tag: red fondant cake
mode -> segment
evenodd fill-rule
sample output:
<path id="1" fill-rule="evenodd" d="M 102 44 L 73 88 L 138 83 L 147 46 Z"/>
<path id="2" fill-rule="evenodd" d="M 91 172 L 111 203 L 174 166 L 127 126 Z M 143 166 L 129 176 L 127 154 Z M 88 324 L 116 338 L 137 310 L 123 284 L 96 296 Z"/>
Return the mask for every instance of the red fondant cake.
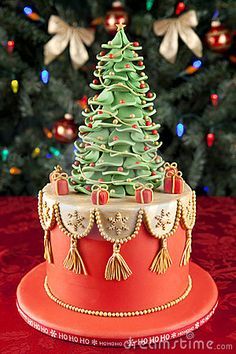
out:
<path id="1" fill-rule="evenodd" d="M 157 149 L 160 145 L 158 131 L 160 125 L 153 120 L 155 94 L 150 91 L 147 83 L 142 57 L 136 52 L 142 48 L 127 39 L 123 25 L 119 25 L 115 39 L 102 46 L 108 51 L 98 54 L 98 63 L 92 88 L 102 91 L 89 100 L 90 107 L 84 110 L 85 124 L 79 128 L 81 141 L 76 142 L 75 160 L 70 178 L 58 165 L 50 176 L 50 182 L 39 194 L 39 215 L 44 234 L 44 255 L 46 262 L 35 268 L 22 279 L 17 291 L 17 306 L 22 317 L 31 325 L 47 334 L 56 333 L 56 337 L 80 343 L 101 345 L 132 346 L 132 339 L 140 339 L 147 344 L 154 340 L 174 338 L 197 328 L 210 318 L 214 311 L 217 301 L 217 289 L 209 274 L 190 262 L 192 231 L 195 222 L 196 210 L 195 194 L 185 182 L 176 164 L 165 164 Z"/>

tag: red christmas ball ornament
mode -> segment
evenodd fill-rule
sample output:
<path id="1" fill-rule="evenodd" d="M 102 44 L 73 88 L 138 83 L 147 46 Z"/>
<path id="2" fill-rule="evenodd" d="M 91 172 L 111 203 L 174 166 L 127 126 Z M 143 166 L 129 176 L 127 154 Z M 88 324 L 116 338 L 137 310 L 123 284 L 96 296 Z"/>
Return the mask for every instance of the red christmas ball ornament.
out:
<path id="1" fill-rule="evenodd" d="M 71 143 L 76 140 L 78 133 L 78 127 L 74 120 L 72 115 L 68 113 L 66 113 L 63 118 L 55 122 L 53 126 L 53 130 L 52 131 L 55 139 L 60 142 L 65 143 Z"/>
<path id="2" fill-rule="evenodd" d="M 153 93 L 152 92 L 148 92 L 146 95 L 147 98 L 152 98 L 153 97 Z"/>
<path id="3" fill-rule="evenodd" d="M 145 83 L 141 83 L 140 86 L 141 90 L 142 89 L 146 87 Z"/>
<path id="4" fill-rule="evenodd" d="M 212 147 L 215 141 L 215 134 L 213 133 L 208 133 L 206 137 L 207 146 L 210 147 Z"/>
<path id="5" fill-rule="evenodd" d="M 139 42 L 135 41 L 137 42 L 133 42 L 133 46 L 135 47 L 139 47 L 140 43 L 139 45 Z"/>
<path id="6" fill-rule="evenodd" d="M 227 51 L 230 47 L 232 43 L 232 36 L 231 32 L 226 26 L 222 25 L 220 21 L 219 20 L 215 20 L 213 21 L 212 21 L 210 30 L 206 33 L 205 38 L 206 42 L 208 46 L 211 50 L 216 52 L 223 53 Z"/>
<path id="7" fill-rule="evenodd" d="M 111 52 L 111 54 L 109 54 L 109 58 L 112 59 L 114 58 L 114 56 Z"/>
<path id="8" fill-rule="evenodd" d="M 88 123 L 88 127 L 91 128 L 92 128 L 92 123 Z"/>
<path id="9" fill-rule="evenodd" d="M 106 31 L 111 35 L 113 35 L 116 33 L 117 29 L 116 24 L 125 24 L 127 25 L 129 21 L 128 15 L 120 1 L 115 1 L 112 3 L 112 7 L 107 13 L 104 22 L 104 26 Z"/>
<path id="10" fill-rule="evenodd" d="M 144 146 L 144 151 L 148 151 L 150 148 L 148 146 Z"/>
<path id="11" fill-rule="evenodd" d="M 149 126 L 153 123 L 151 121 L 146 121 L 146 126 Z"/>
<path id="12" fill-rule="evenodd" d="M 93 84 L 97 85 L 99 82 L 97 79 L 94 79 L 93 82 Z"/>
<path id="13" fill-rule="evenodd" d="M 90 167 L 94 167 L 95 165 L 94 161 L 93 163 L 92 161 L 89 165 Z"/>
<path id="14" fill-rule="evenodd" d="M 102 51 L 98 54 L 101 56 L 105 56 L 106 54 L 106 52 L 104 51 Z"/>
<path id="15" fill-rule="evenodd" d="M 138 125 L 134 124 L 133 123 L 132 128 L 136 129 L 138 127 L 136 126 Z"/>
<path id="16" fill-rule="evenodd" d="M 91 187 L 92 186 L 88 185 L 86 187 L 85 185 L 85 189 L 88 191 L 91 191 Z"/>
<path id="17" fill-rule="evenodd" d="M 93 121 L 93 116 L 91 116 L 90 118 L 89 116 L 89 121 Z"/>
<path id="18" fill-rule="evenodd" d="M 138 61 L 137 65 L 138 63 L 138 66 L 143 66 L 143 61 Z"/>
<path id="19" fill-rule="evenodd" d="M 119 140 L 119 137 L 118 136 L 114 136 L 113 139 L 113 141 L 115 141 Z"/>
<path id="20" fill-rule="evenodd" d="M 118 167 L 117 170 L 119 172 L 123 172 L 123 167 Z"/>
<path id="21" fill-rule="evenodd" d="M 159 134 L 158 133 L 158 131 L 156 130 L 152 130 L 152 134 L 155 135 Z"/>
<path id="22" fill-rule="evenodd" d="M 153 176 L 157 174 L 156 171 L 152 171 L 151 174 Z"/>
<path id="23" fill-rule="evenodd" d="M 99 182 L 104 182 L 104 179 L 103 178 L 99 178 L 98 181 Z"/>
<path id="24" fill-rule="evenodd" d="M 130 68 L 130 64 L 125 64 L 125 68 Z"/>

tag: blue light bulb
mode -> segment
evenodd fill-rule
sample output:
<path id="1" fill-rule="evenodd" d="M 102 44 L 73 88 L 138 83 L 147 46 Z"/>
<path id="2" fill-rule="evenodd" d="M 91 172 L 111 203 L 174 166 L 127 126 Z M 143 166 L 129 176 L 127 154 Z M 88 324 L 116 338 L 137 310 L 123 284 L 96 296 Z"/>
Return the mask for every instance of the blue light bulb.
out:
<path id="1" fill-rule="evenodd" d="M 202 65 L 202 61 L 200 60 L 195 60 L 192 65 L 194 68 L 199 69 Z"/>
<path id="2" fill-rule="evenodd" d="M 185 129 L 184 125 L 182 124 L 184 123 L 179 122 L 176 126 L 176 135 L 180 138 L 184 135 Z"/>
<path id="3" fill-rule="evenodd" d="M 50 75 L 48 71 L 49 70 L 43 69 L 40 74 L 40 78 L 43 83 L 44 84 L 48 84 L 50 77 Z"/>
<path id="4" fill-rule="evenodd" d="M 27 16 L 31 14 L 32 14 L 33 11 L 32 8 L 28 7 L 30 6 L 25 6 L 23 10 L 25 15 L 27 15 Z"/>
<path id="5" fill-rule="evenodd" d="M 209 187 L 208 186 L 204 186 L 203 189 L 204 192 L 207 193 L 209 192 Z"/>

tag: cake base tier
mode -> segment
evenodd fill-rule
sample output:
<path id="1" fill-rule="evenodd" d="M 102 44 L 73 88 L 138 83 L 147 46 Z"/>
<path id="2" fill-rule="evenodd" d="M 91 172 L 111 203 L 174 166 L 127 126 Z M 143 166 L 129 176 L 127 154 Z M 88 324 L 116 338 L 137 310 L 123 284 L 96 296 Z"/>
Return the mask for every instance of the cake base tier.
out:
<path id="1" fill-rule="evenodd" d="M 69 341 L 80 344 L 102 346 L 127 347 L 125 348 L 137 347 L 141 345 L 153 345 L 163 340 L 170 340 L 181 336 L 198 328 L 208 320 L 212 316 L 217 305 L 218 292 L 214 281 L 208 273 L 194 263 L 190 263 L 190 275 L 192 279 L 192 288 L 186 299 L 171 308 L 158 312 L 141 316 L 120 318 L 112 317 L 101 317 L 78 313 L 60 306 L 50 299 L 47 295 L 44 288 L 44 282 L 46 274 L 46 266 L 43 262 L 24 276 L 19 285 L 17 291 L 17 304 L 18 310 L 23 319 L 30 325 L 36 329 L 52 337 Z"/>

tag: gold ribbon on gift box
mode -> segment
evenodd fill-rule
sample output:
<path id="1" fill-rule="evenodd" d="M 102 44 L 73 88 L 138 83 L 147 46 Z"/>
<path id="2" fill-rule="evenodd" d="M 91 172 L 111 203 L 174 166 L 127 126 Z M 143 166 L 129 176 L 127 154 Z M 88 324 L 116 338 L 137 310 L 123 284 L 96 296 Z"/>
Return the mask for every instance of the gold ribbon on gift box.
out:
<path id="1" fill-rule="evenodd" d="M 153 186 L 151 183 L 143 184 L 139 182 L 140 183 L 136 183 L 134 187 L 135 189 L 135 191 L 140 191 L 141 204 L 142 202 L 142 204 L 146 203 L 144 201 L 143 192 L 146 190 L 150 190 L 152 193 Z M 152 198 L 151 203 L 153 199 L 153 194 L 152 194 Z"/>
<path id="2" fill-rule="evenodd" d="M 58 165 L 54 167 L 54 171 L 50 173 L 49 178 L 50 182 L 55 181 L 62 180 L 60 179 L 66 180 L 68 179 L 68 175 L 65 171 L 64 173 L 63 170 L 61 166 L 59 165 Z"/>
<path id="3" fill-rule="evenodd" d="M 197 27 L 198 23 L 196 12 L 193 10 L 189 11 L 184 13 L 178 17 L 155 21 L 153 27 L 154 33 L 158 36 L 164 36 L 159 49 L 160 54 L 167 60 L 171 63 L 175 62 L 178 50 L 178 35 L 182 40 L 195 55 L 202 58 L 202 44 L 200 39 L 191 27 Z"/>
<path id="4" fill-rule="evenodd" d="M 175 162 L 171 163 L 167 162 L 164 164 L 165 172 L 167 172 L 169 170 L 177 170 L 178 168 L 177 167 L 177 163 Z"/>

